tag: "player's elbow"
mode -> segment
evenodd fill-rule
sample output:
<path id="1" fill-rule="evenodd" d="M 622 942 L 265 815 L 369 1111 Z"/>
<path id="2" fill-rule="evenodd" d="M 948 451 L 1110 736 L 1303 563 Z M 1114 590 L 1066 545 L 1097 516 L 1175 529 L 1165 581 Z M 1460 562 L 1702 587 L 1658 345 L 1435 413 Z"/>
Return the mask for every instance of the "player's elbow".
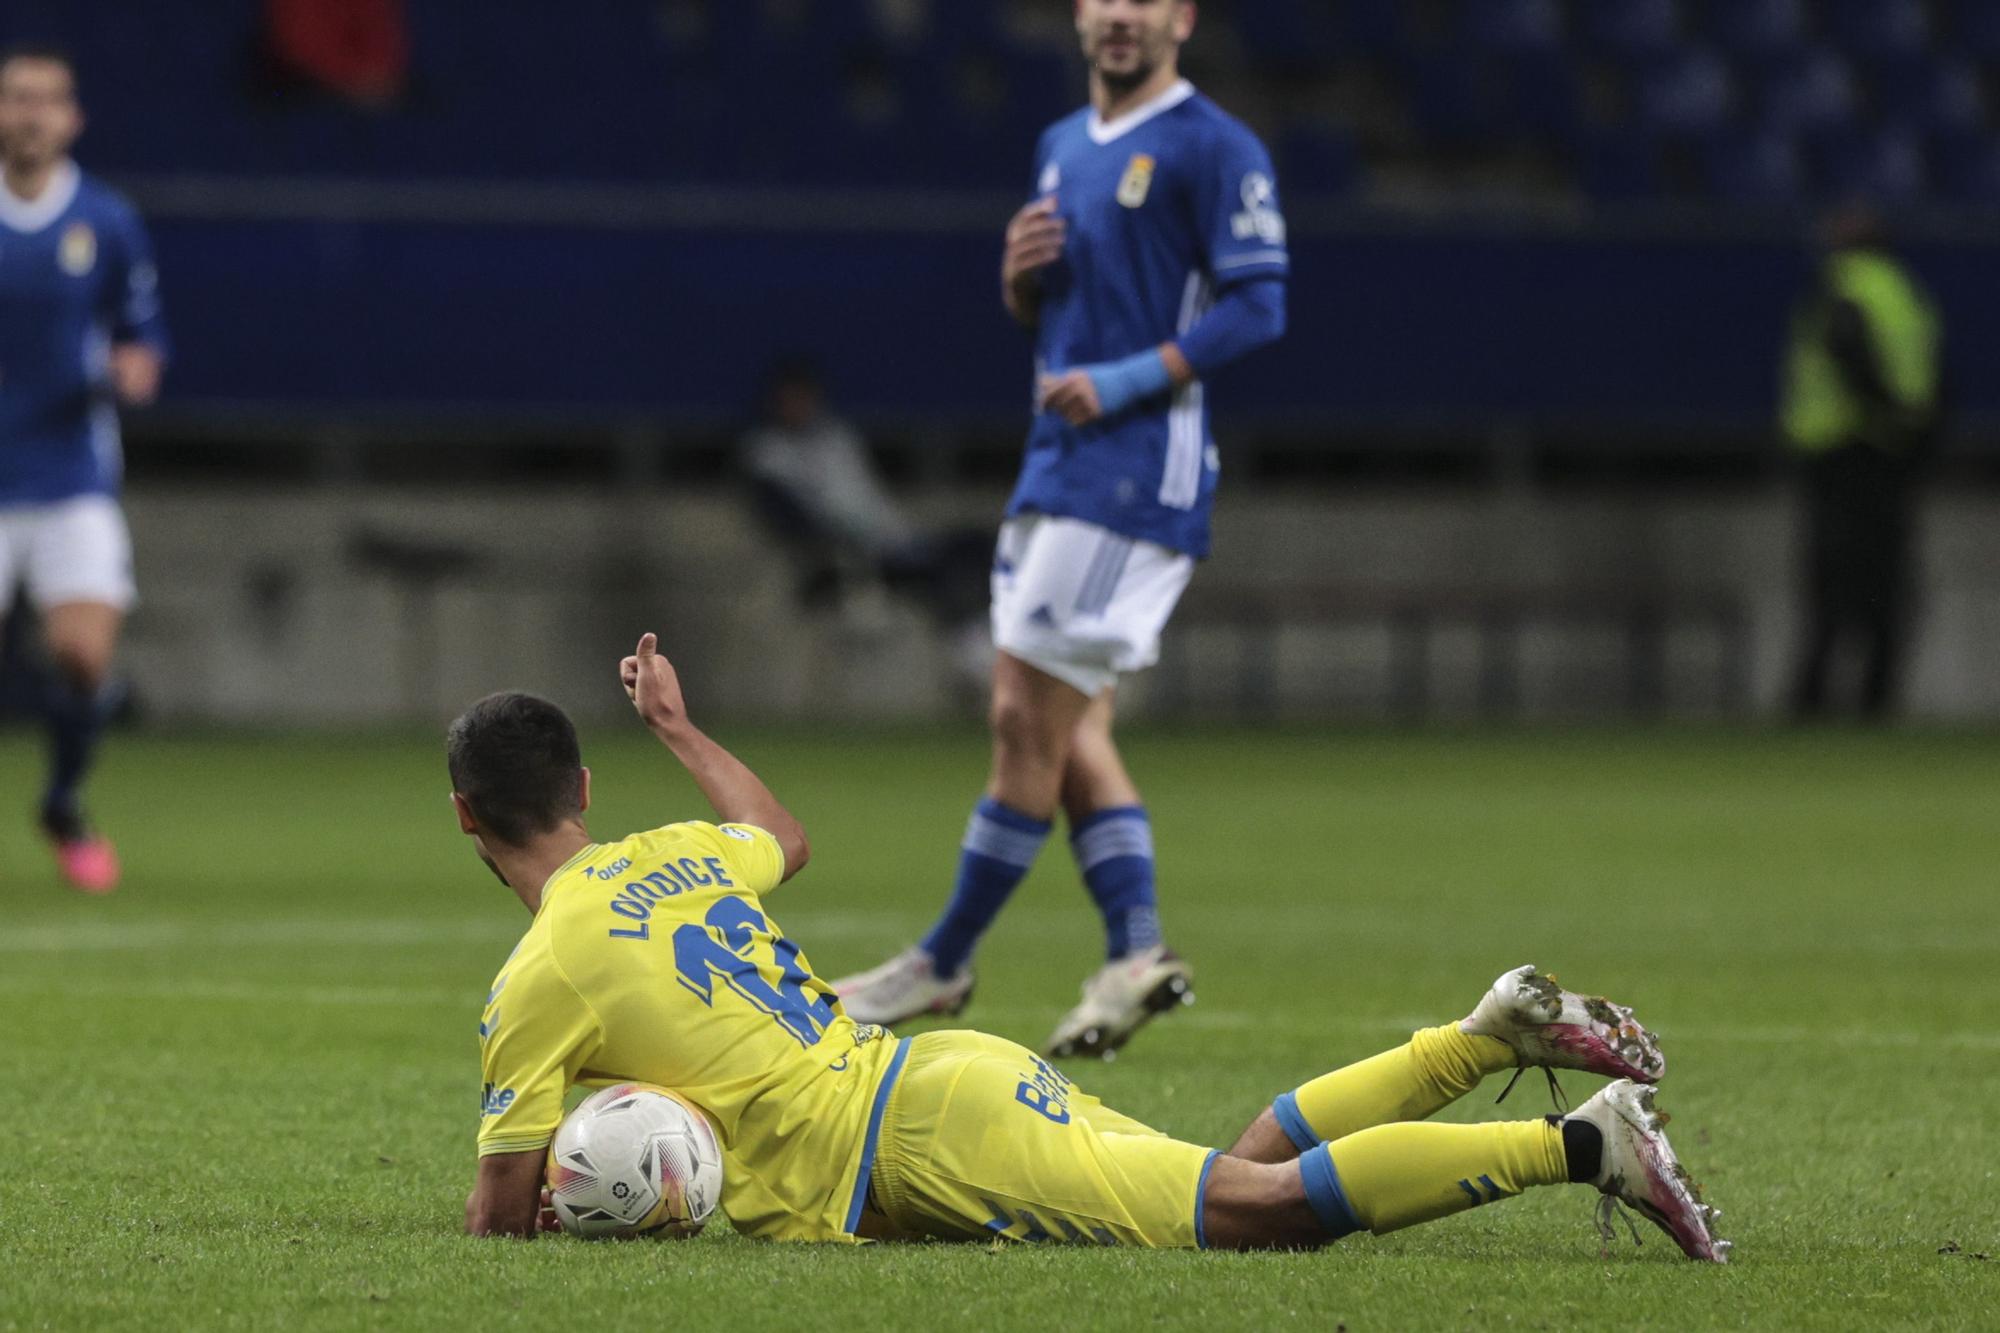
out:
<path id="1" fill-rule="evenodd" d="M 1276 341 L 1286 333 L 1288 325 L 1288 309 L 1285 284 L 1280 281 L 1268 281 L 1253 284 L 1246 294 L 1248 298 L 1247 305 L 1251 315 L 1250 325 L 1255 346 L 1261 347 Z"/>
<path id="2" fill-rule="evenodd" d="M 810 859 L 811 849 L 803 827 L 793 818 L 788 829 L 779 836 L 780 847 L 784 857 L 784 879 L 789 880 L 803 869 Z"/>

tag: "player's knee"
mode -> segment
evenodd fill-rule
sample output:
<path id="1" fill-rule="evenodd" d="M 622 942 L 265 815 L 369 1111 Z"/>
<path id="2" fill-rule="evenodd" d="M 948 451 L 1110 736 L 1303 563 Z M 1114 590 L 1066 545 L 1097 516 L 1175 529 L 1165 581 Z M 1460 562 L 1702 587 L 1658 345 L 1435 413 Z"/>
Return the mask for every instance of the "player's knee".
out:
<path id="1" fill-rule="evenodd" d="M 1300 1152 L 1278 1121 L 1272 1108 L 1267 1105 L 1228 1151 L 1230 1156 L 1259 1163 L 1283 1163 L 1296 1159 Z"/>
<path id="2" fill-rule="evenodd" d="M 1226 1157 L 1216 1159 L 1202 1198 L 1203 1236 L 1210 1249 L 1305 1249 L 1323 1246 L 1328 1238 L 1304 1193 L 1296 1166 L 1289 1164 L 1264 1164 Z"/>
<path id="3" fill-rule="evenodd" d="M 1013 765 L 1060 769 L 1065 757 L 1064 738 L 1055 732 L 1041 714 L 1028 700 L 1014 695 L 996 694 L 989 713 L 989 723 L 997 754 L 1002 761 Z"/>
<path id="4" fill-rule="evenodd" d="M 113 644 L 90 635 L 52 635 L 48 644 L 49 655 L 54 668 L 68 686 L 81 692 L 95 692 L 103 686 L 109 675 L 113 656 Z"/>

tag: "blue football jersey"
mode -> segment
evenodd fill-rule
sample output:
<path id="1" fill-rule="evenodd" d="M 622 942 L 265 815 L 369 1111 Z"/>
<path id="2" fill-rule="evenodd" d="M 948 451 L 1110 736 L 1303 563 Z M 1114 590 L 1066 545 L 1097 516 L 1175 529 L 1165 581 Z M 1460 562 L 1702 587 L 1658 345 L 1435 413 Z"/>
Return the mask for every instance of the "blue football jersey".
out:
<path id="1" fill-rule="evenodd" d="M 1253 133 L 1183 81 L 1154 102 L 1108 123 L 1086 108 L 1054 125 L 1043 135 L 1037 154 L 1036 195 L 1053 197 L 1067 228 L 1063 258 L 1044 272 L 1035 364 L 1038 375 L 1126 357 L 1172 340 L 1192 327 L 1222 289 L 1244 281 L 1285 277 L 1290 263 L 1271 158 Z M 1051 411 L 1037 414 L 1008 514 L 1031 512 L 1076 518 L 1199 558 L 1208 552 L 1210 514 L 1219 464 L 1210 432 L 1207 396 L 1199 381 L 1078 428 Z"/>
<path id="2" fill-rule="evenodd" d="M 0 183 L 0 505 L 53 502 L 79 495 L 115 493 L 123 470 L 116 409 L 108 380 L 109 351 L 114 342 L 142 341 L 166 348 L 151 247 L 136 212 L 120 195 L 65 162 L 39 197 L 25 202 Z"/>

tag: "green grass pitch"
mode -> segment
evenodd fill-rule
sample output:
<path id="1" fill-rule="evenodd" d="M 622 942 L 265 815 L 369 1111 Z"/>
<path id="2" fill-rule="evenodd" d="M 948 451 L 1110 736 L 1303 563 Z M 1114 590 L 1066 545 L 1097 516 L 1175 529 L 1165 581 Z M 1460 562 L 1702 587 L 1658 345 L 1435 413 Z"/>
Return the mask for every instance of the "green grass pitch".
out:
<path id="1" fill-rule="evenodd" d="M 527 919 L 455 832 L 436 739 L 115 738 L 95 798 L 129 866 L 122 892 L 95 902 L 61 892 L 26 822 L 41 759 L 28 736 L 0 742 L 0 872 L 0 1328 L 558 1327 L 615 1321 L 684 1329 L 1083 1328 L 1995 1327 L 2000 1308 L 2000 746 L 1991 736 L 1584 732 L 1474 734 L 1140 734 L 1128 746 L 1155 813 L 1168 935 L 1196 962 L 1199 1004 L 1164 1019 L 1115 1062 L 1070 1071 L 1113 1104 L 1191 1140 L 1223 1144 L 1276 1092 L 1466 1010 L 1498 971 L 1527 960 L 1633 1003 L 1667 1041 L 1672 1133 L 1739 1245 L 1731 1269 L 1692 1266 L 1649 1227 L 1643 1249 L 1598 1241 L 1585 1188 L 1548 1190 L 1384 1239 L 1356 1237 L 1320 1254 L 1238 1256 L 1023 1247 L 771 1247 L 713 1230 L 686 1245 L 476 1242 L 458 1235 L 477 1119 L 476 1025 L 486 986 Z M 771 905 L 827 976 L 872 963 L 911 938 L 939 903 L 985 756 L 977 734 L 805 736 L 724 730 L 808 824 L 815 864 Z M 969 1022 L 1033 1044 L 1097 959 L 1096 921 L 1057 841 L 987 944 Z M 688 783 L 635 728 L 588 730 L 600 837 L 705 812 Z M 1498 1079 L 1449 1113 L 1474 1119 L 1547 1110 L 1545 1091 L 1527 1080 L 1497 1109 Z"/>

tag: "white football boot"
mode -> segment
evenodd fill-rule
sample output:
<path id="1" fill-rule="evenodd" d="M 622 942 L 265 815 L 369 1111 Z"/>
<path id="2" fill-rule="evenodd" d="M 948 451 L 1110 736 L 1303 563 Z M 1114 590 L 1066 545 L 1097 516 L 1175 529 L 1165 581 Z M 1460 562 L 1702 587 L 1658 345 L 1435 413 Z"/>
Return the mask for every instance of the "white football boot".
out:
<path id="1" fill-rule="evenodd" d="M 1733 1245 L 1717 1236 L 1713 1227 L 1721 1211 L 1702 1201 L 1699 1187 L 1680 1163 L 1662 1130 L 1668 1118 L 1653 1107 L 1657 1089 L 1622 1078 L 1608 1085 L 1563 1119 L 1585 1121 L 1597 1127 L 1603 1138 L 1602 1165 L 1592 1183 L 1603 1193 L 1597 1217 L 1598 1231 L 1607 1242 L 1617 1237 L 1611 1220 L 1621 1203 L 1646 1216 L 1670 1235 L 1690 1259 L 1726 1264 Z M 1637 1228 L 1631 1228 L 1634 1241 L 1639 1244 Z"/>
<path id="2" fill-rule="evenodd" d="M 1179 1005 L 1194 1003 L 1190 965 L 1163 946 L 1155 946 L 1109 962 L 1084 982 L 1081 1002 L 1062 1018 L 1044 1045 L 1043 1053 L 1053 1059 L 1095 1055 L 1109 1060 L 1146 1021 Z"/>
<path id="3" fill-rule="evenodd" d="M 1658 1038 L 1634 1019 L 1631 1009 L 1598 997 L 1584 996 L 1561 988 L 1552 977 L 1541 975 L 1533 965 L 1525 965 L 1500 976 L 1459 1028 L 1463 1033 L 1496 1037 L 1513 1047 L 1522 1068 L 1573 1069 L 1650 1084 L 1658 1082 L 1666 1070 Z M 1561 1095 L 1551 1072 L 1548 1079 L 1560 1105 Z"/>
<path id="4" fill-rule="evenodd" d="M 951 978 L 936 977 L 931 956 L 915 945 L 873 969 L 834 981 L 833 986 L 848 1016 L 858 1022 L 891 1027 L 910 1019 L 931 1015 L 954 1016 L 966 1006 L 973 988 L 974 974 L 968 966 Z"/>

